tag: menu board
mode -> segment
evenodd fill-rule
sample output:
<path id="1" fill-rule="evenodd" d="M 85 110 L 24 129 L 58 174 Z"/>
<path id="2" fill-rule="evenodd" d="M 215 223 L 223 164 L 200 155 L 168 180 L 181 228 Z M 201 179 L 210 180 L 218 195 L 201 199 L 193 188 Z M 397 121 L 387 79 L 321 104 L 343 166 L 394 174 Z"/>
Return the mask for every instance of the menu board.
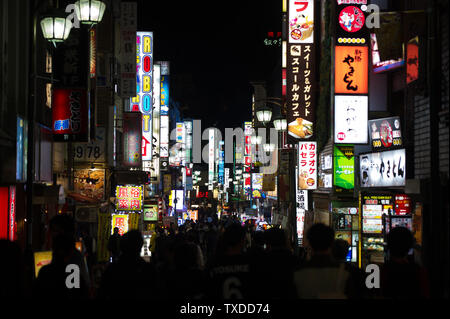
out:
<path id="1" fill-rule="evenodd" d="M 408 195 L 404 194 L 400 195 L 396 195 L 395 198 L 395 215 L 407 215 L 411 214 L 411 199 Z"/>

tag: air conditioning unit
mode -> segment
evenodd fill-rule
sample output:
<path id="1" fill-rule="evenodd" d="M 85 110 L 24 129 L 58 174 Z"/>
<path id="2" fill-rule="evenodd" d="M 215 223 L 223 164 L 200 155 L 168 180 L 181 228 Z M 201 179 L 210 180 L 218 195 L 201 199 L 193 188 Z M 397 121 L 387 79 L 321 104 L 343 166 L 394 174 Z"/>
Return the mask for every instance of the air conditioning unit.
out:
<path id="1" fill-rule="evenodd" d="M 95 223 L 97 220 L 97 216 L 99 208 L 96 206 L 78 206 L 75 211 L 75 220 L 78 222 L 84 222 Z"/>

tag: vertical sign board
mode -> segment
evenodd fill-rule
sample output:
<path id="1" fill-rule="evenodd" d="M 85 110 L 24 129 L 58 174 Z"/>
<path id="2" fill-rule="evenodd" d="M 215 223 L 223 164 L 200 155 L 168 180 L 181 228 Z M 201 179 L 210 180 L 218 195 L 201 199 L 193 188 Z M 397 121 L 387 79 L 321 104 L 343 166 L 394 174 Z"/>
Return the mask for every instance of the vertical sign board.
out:
<path id="1" fill-rule="evenodd" d="M 214 135 L 215 131 L 211 128 L 209 131 L 209 140 L 208 151 L 209 149 L 208 156 L 209 154 L 208 159 L 209 159 L 208 164 L 208 190 L 213 190 L 214 170 L 214 147 L 215 139 Z"/>
<path id="2" fill-rule="evenodd" d="M 294 140 L 311 138 L 314 133 L 315 84 L 314 71 L 315 60 L 314 31 L 314 0 L 300 1 L 288 0 L 288 40 L 287 57 L 286 80 L 287 115 L 288 129 L 288 133 Z"/>
<path id="3" fill-rule="evenodd" d="M 185 162 L 187 163 L 191 163 L 192 157 L 192 151 L 193 143 L 192 139 L 193 123 L 192 121 L 184 121 L 185 139 Z"/>
<path id="4" fill-rule="evenodd" d="M 251 186 L 252 180 L 251 182 L 252 159 L 252 149 L 251 138 L 253 130 L 252 126 L 252 122 L 244 122 L 244 168 L 243 173 L 246 174 L 244 178 L 244 190 L 246 195 L 250 195 L 251 193 Z"/>
<path id="5" fill-rule="evenodd" d="M 224 157 L 225 159 L 224 150 L 224 141 L 220 141 L 219 144 L 219 153 L 218 172 L 218 183 L 220 184 L 224 184 L 225 182 L 225 175 L 224 164 L 225 162 Z"/>
<path id="6" fill-rule="evenodd" d="M 334 143 L 353 144 L 366 144 L 368 141 L 367 125 L 368 117 L 368 95 L 335 95 L 334 124 Z"/>
<path id="7" fill-rule="evenodd" d="M 299 142 L 298 149 L 298 189 L 305 190 L 312 190 L 317 189 L 317 157 L 316 142 Z"/>
<path id="8" fill-rule="evenodd" d="M 90 37 L 90 41 L 89 46 L 90 44 L 89 56 L 90 74 L 90 78 L 95 78 L 96 74 L 96 36 L 97 38 L 96 29 L 92 28 L 89 32 Z"/>
<path id="9" fill-rule="evenodd" d="M 16 238 L 16 186 L 12 185 L 14 186 L 9 186 L 9 205 L 8 209 L 9 209 L 8 230 L 8 239 L 13 242 Z"/>
<path id="10" fill-rule="evenodd" d="M 25 136 L 25 122 L 22 118 L 18 116 L 17 119 L 16 142 L 16 179 L 17 181 L 21 181 L 25 180 L 25 178 L 26 174 L 24 174 L 25 168 L 24 162 Z"/>
<path id="11" fill-rule="evenodd" d="M 363 6 L 367 6 L 368 2 L 367 0 L 338 0 L 336 9 L 337 17 L 335 26 L 337 43 L 340 45 L 356 45 L 367 44 L 369 34 L 368 30 L 365 26 L 366 18 L 363 10 Z"/>
<path id="12" fill-rule="evenodd" d="M 123 115 L 124 119 L 123 120 L 123 162 L 124 166 L 136 168 L 141 168 L 142 164 L 141 152 L 142 136 L 142 114 L 138 112 L 124 112 Z"/>
<path id="13" fill-rule="evenodd" d="M 152 126 L 152 163 L 151 176 L 152 182 L 159 184 L 160 179 L 159 168 L 160 164 L 159 160 L 160 146 L 160 65 L 155 63 L 153 73 L 153 108 L 152 117 L 153 121 Z"/>
<path id="14" fill-rule="evenodd" d="M 296 224 L 298 245 L 301 246 L 303 245 L 304 229 L 305 213 L 307 209 L 308 211 L 308 191 L 306 190 L 300 190 L 298 186 L 298 179 L 296 179 Z M 298 175 L 298 165 L 296 168 L 296 175 Z"/>
<path id="15" fill-rule="evenodd" d="M 369 53 L 368 46 L 335 46 L 335 93 L 340 94 L 368 94 L 368 73 Z"/>
<path id="16" fill-rule="evenodd" d="M 120 71 L 120 78 L 119 95 L 123 98 L 132 98 L 138 93 L 136 90 L 137 86 L 136 85 L 138 66 L 139 61 L 136 61 L 136 39 L 137 17 L 137 4 L 133 2 L 120 2 L 120 17 L 119 21 L 120 27 L 120 47 L 119 51 Z"/>
<path id="17" fill-rule="evenodd" d="M 130 110 L 133 112 L 138 112 L 142 113 L 142 125 L 140 125 L 142 138 L 142 161 L 146 162 L 152 160 L 152 120 L 153 98 L 153 32 L 137 32 L 136 35 L 136 89 L 136 96 L 130 99 Z"/>
<path id="18" fill-rule="evenodd" d="M 161 82 L 160 95 L 161 96 L 160 103 L 160 113 L 161 117 L 160 124 L 160 161 L 161 170 L 167 170 L 169 163 L 168 164 L 169 152 L 169 100 L 170 94 L 169 90 L 170 68 L 170 63 L 167 61 L 160 61 L 161 69 L 161 77 L 160 84 Z"/>
<path id="19" fill-rule="evenodd" d="M 88 142 L 88 115 L 87 96 L 86 89 L 76 88 L 54 88 L 53 92 L 52 111 L 52 128 L 54 141 L 61 142 L 65 141 Z"/>
<path id="20" fill-rule="evenodd" d="M 355 172 L 354 167 L 354 147 L 350 145 L 334 145 L 334 166 L 333 183 L 335 188 L 335 192 L 338 193 L 350 192 L 353 193 Z"/>

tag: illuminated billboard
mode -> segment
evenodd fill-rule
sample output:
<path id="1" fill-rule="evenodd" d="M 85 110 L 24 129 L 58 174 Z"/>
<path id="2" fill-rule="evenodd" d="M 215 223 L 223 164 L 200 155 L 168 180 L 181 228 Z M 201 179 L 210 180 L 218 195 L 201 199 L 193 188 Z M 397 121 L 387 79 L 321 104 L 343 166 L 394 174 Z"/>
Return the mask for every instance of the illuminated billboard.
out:
<path id="1" fill-rule="evenodd" d="M 335 93 L 342 94 L 368 94 L 368 73 L 369 51 L 367 46 L 335 46 Z"/>
<path id="2" fill-rule="evenodd" d="M 368 116 L 368 96 L 346 95 L 335 95 L 334 122 L 334 143 L 353 144 L 366 144 L 368 140 L 367 124 Z"/>
<path id="3" fill-rule="evenodd" d="M 360 155 L 360 175 L 361 187 L 398 187 L 405 186 L 406 176 L 406 170 L 405 149 L 397 149 L 399 150 L 394 150 L 375 153 L 363 154 Z"/>
<path id="4" fill-rule="evenodd" d="M 138 186 L 120 185 L 116 187 L 116 211 L 142 211 L 144 191 L 143 190 L 143 186 Z"/>
<path id="5" fill-rule="evenodd" d="M 160 64 L 154 64 L 153 77 L 153 97 L 152 126 L 152 164 L 150 172 L 151 172 L 151 182 L 159 183 L 160 172 L 159 169 L 160 162 L 159 158 L 160 146 Z"/>
<path id="6" fill-rule="evenodd" d="M 88 142 L 88 129 L 89 125 L 87 99 L 87 94 L 86 89 L 73 88 L 53 88 L 52 113 L 52 131 L 54 141 L 62 142 L 67 141 Z"/>
<path id="7" fill-rule="evenodd" d="M 317 146 L 316 142 L 299 142 L 298 149 L 298 189 L 304 190 L 308 190 L 317 189 Z"/>
<path id="8" fill-rule="evenodd" d="M 335 189 L 336 193 L 341 193 L 347 191 L 353 191 L 354 187 L 354 175 L 355 171 L 354 166 L 354 147 L 350 145 L 334 145 L 334 163 L 333 182 Z"/>
<path id="9" fill-rule="evenodd" d="M 314 0 L 297 1 L 295 0 L 288 0 L 289 2 L 288 16 L 289 32 L 288 38 L 290 43 L 314 43 Z"/>
<path id="10" fill-rule="evenodd" d="M 394 148 L 399 148 L 403 146 L 402 138 L 400 121 L 400 117 L 391 117 L 385 118 L 371 120 L 368 122 L 369 130 L 370 143 L 374 151 L 391 149 Z"/>
<path id="11" fill-rule="evenodd" d="M 141 168 L 142 162 L 141 151 L 142 153 L 142 114 L 138 112 L 123 112 L 123 162 L 124 166 L 136 168 Z"/>

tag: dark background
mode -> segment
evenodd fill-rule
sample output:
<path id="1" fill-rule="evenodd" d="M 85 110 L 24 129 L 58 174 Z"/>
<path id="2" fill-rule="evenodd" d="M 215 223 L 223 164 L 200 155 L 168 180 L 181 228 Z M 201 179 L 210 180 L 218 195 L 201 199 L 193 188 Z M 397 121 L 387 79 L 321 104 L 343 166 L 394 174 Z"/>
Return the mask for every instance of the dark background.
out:
<path id="1" fill-rule="evenodd" d="M 154 31 L 154 61 L 166 60 L 171 62 L 170 79 L 170 97 L 180 103 L 184 118 L 201 119 L 203 128 L 213 125 L 220 128 L 241 126 L 243 121 L 251 120 L 251 96 L 252 90 L 250 82 L 270 78 L 274 68 L 281 57 L 281 47 L 269 47 L 263 44 L 268 32 L 281 32 L 281 1 L 223 1 L 219 2 L 191 1 L 148 1 L 138 0 L 138 31 Z"/>

